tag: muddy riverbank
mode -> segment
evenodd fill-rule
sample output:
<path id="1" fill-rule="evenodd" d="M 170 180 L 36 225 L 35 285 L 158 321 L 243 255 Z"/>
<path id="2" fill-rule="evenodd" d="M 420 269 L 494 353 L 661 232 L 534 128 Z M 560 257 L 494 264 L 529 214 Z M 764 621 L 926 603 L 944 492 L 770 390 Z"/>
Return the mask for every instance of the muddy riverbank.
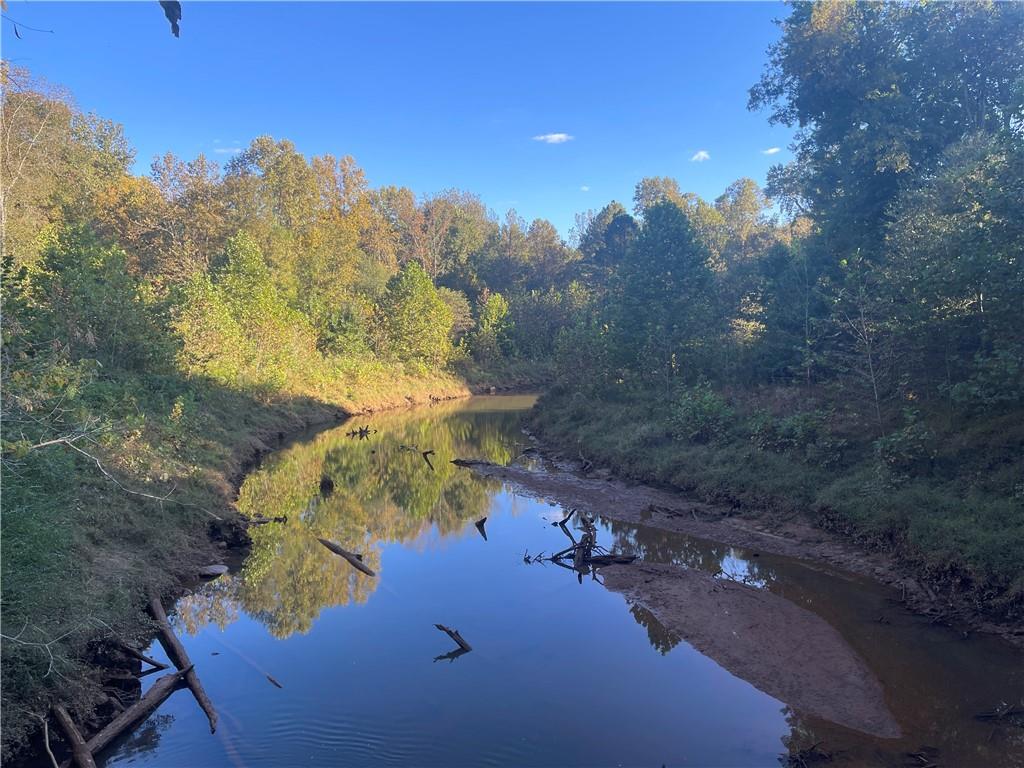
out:
<path id="1" fill-rule="evenodd" d="M 534 446 L 535 455 L 543 460 L 533 467 L 491 465 L 470 460 L 464 463 L 476 472 L 512 483 L 527 493 L 555 499 L 566 505 L 627 522 L 638 523 L 726 544 L 824 563 L 876 580 L 894 589 L 893 598 L 931 621 L 952 627 L 963 633 L 975 631 L 997 636 L 1019 648 L 1024 648 L 1024 627 L 991 622 L 969 602 L 954 595 L 941 597 L 889 554 L 877 551 L 866 551 L 848 540 L 799 520 L 762 517 L 728 507 L 693 500 L 676 491 L 618 480 L 608 469 L 584 468 L 581 463 L 551 454 L 543 454 Z"/>
<path id="2" fill-rule="evenodd" d="M 768 550 L 769 535 L 731 545 L 605 514 L 566 516 L 568 509 L 607 498 L 589 485 L 614 487 L 614 481 L 592 477 L 569 499 L 557 490 L 528 491 L 523 484 L 458 467 L 451 460 L 471 455 L 510 472 L 554 471 L 525 451 L 519 422 L 529 401 L 498 396 L 375 415 L 352 422 L 370 427 L 364 440 L 347 425 L 312 433 L 265 456 L 245 478 L 236 503 L 243 517 L 280 519 L 251 528 L 248 555 L 233 570 L 180 599 L 169 614 L 221 719 L 215 736 L 188 692 L 175 693 L 136 733 L 110 748 L 105 768 L 139 764 L 222 766 L 363 763 L 402 765 L 768 765 L 818 744 L 840 764 L 902 767 L 906 754 L 934 746 L 937 765 L 985 765 L 1024 749 L 1009 724 L 988 725 L 973 718 L 1021 686 L 1015 656 L 993 638 L 961 638 L 885 599 L 892 591 L 850 571 Z M 584 534 L 628 564 L 585 573 L 562 569 L 537 553 L 559 551 Z M 324 548 L 322 538 L 363 557 L 371 576 Z M 457 652 L 437 624 L 456 630 L 473 650 Z M 712 521 L 710 511 L 680 507 L 687 519 Z M 609 506 L 630 506 L 626 493 Z M 144 651 L 162 661 L 161 648 Z"/>

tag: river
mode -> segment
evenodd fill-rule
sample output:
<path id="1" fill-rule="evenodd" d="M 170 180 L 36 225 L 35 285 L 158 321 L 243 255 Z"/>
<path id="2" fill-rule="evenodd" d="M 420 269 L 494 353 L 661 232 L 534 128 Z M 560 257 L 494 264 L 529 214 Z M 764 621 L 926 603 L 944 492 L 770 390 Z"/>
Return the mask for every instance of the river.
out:
<path id="1" fill-rule="evenodd" d="M 531 464 L 520 422 L 530 397 L 490 397 L 366 417 L 302 439 L 265 458 L 241 487 L 239 506 L 250 517 L 287 515 L 287 522 L 254 527 L 252 552 L 240 566 L 178 602 L 173 621 L 221 718 L 216 736 L 187 690 L 177 691 L 149 720 L 105 755 L 105 766 L 492 765 L 537 766 L 778 766 L 780 754 L 819 743 L 837 765 L 1011 765 L 1024 760 L 1024 729 L 978 721 L 973 715 L 1023 694 L 1022 655 L 996 639 L 961 635 L 903 611 L 887 587 L 819 565 L 735 548 L 597 516 L 597 538 L 605 548 L 728 578 L 794 603 L 834 628 L 880 683 L 901 737 L 885 739 L 799 711 L 724 668 L 713 649 L 699 652 L 645 608 L 593 579 L 532 557 L 566 547 L 562 507 L 450 463 L 456 457 Z M 362 555 L 375 578 L 359 572 L 317 542 L 320 536 Z M 473 648 L 465 654 L 435 624 L 456 628 Z M 355 425 L 372 428 L 366 439 L 349 435 Z M 333 490 L 320 488 L 323 476 L 333 480 Z M 474 523 L 486 516 L 485 537 Z M 148 653 L 164 658 L 157 644 Z"/>

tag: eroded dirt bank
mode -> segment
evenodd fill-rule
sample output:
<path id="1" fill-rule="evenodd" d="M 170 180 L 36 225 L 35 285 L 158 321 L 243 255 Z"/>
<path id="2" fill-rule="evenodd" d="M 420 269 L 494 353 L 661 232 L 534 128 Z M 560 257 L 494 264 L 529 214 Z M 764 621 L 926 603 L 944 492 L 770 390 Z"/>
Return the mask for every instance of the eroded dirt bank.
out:
<path id="1" fill-rule="evenodd" d="M 896 589 L 895 597 L 910 609 L 963 631 L 981 631 L 999 636 L 1017 647 L 1024 647 L 1024 628 L 991 623 L 969 605 L 942 599 L 908 573 L 889 555 L 879 552 L 867 552 L 828 532 L 798 521 L 769 522 L 751 515 L 734 514 L 732 509 L 687 499 L 682 494 L 641 484 L 628 484 L 616 479 L 606 470 L 582 472 L 578 463 L 544 459 L 532 468 L 518 465 L 502 466 L 472 460 L 458 462 L 484 475 L 500 478 L 530 495 L 556 500 L 566 507 L 744 548 L 830 564 L 843 570 L 870 577 Z"/>

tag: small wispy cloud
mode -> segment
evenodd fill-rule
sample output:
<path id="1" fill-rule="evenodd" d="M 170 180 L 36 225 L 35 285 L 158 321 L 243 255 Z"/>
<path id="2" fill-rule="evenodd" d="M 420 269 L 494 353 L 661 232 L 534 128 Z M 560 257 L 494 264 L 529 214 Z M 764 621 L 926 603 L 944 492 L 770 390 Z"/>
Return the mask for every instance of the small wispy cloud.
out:
<path id="1" fill-rule="evenodd" d="M 586 185 L 584 185 L 580 187 L 580 191 L 584 192 L 588 192 L 590 191 L 590 187 Z"/>
<path id="2" fill-rule="evenodd" d="M 559 144 L 574 140 L 573 136 L 566 133 L 550 133 L 534 136 L 532 140 L 550 144 Z"/>
<path id="3" fill-rule="evenodd" d="M 782 150 L 778 147 L 771 147 L 764 150 L 763 149 L 761 153 L 765 155 L 774 155 L 780 152 Z"/>
<path id="4" fill-rule="evenodd" d="M 216 147 L 213 152 L 220 154 L 231 154 L 238 153 L 242 151 L 242 147 Z"/>
<path id="5" fill-rule="evenodd" d="M 710 154 L 705 150 L 698 150 L 690 159 L 691 162 L 705 162 L 711 158 Z"/>

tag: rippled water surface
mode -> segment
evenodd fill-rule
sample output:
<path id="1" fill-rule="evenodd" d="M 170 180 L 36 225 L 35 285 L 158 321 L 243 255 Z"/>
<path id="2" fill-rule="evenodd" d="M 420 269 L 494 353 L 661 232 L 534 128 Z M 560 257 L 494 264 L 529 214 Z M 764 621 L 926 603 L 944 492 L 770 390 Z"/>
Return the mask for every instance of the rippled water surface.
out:
<path id="1" fill-rule="evenodd" d="M 838 764 L 921 765 L 905 754 L 926 747 L 939 765 L 1011 765 L 1022 754 L 1022 730 L 979 723 L 973 715 L 1023 692 L 1021 657 L 996 641 L 962 637 L 902 612 L 879 586 L 790 559 L 761 555 L 643 527 L 598 520 L 600 543 L 653 560 L 726 573 L 786 597 L 817 613 L 839 630 L 883 682 L 889 706 L 906 734 L 901 740 L 878 740 L 792 711 L 667 632 L 651 614 L 591 580 L 551 565 L 526 564 L 523 555 L 566 547 L 565 535 L 548 521 L 561 519 L 563 510 L 543 500 L 530 499 L 449 463 L 455 456 L 512 462 L 527 444 L 518 427 L 529 398 L 491 397 L 359 420 L 377 431 L 364 440 L 347 436 L 351 423 L 303 440 L 268 457 L 243 485 L 239 506 L 252 516 L 287 515 L 288 521 L 254 528 L 252 553 L 240 568 L 179 602 L 175 622 L 221 718 L 218 733 L 210 736 L 205 719 L 186 689 L 175 693 L 149 721 L 107 755 L 106 766 L 497 765 L 778 766 L 778 753 L 822 741 Z M 364 556 L 376 579 L 363 575 L 320 545 L 322 536 Z M 434 623 L 457 628 L 474 649 L 462 655 Z M 333 493 L 320 493 L 323 476 L 333 479 Z M 473 523 L 486 516 L 485 541 Z M 431 449 L 432 469 L 419 452 Z"/>

